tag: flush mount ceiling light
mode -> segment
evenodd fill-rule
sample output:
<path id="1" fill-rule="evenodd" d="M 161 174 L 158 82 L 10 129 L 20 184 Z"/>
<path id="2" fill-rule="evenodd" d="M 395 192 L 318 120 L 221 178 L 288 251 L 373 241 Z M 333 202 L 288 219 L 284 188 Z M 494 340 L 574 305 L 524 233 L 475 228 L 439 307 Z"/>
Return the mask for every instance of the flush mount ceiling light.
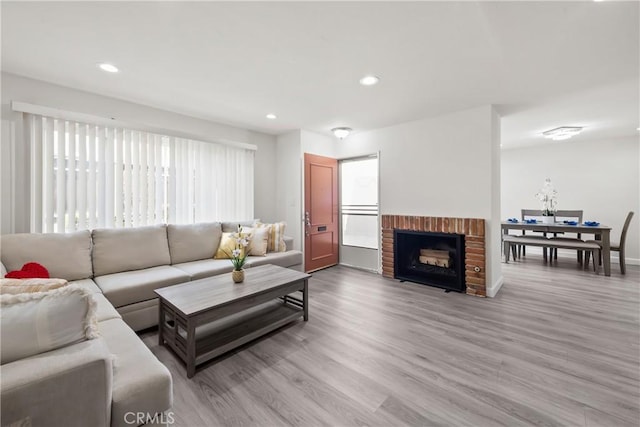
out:
<path id="1" fill-rule="evenodd" d="M 266 115 L 266 118 L 273 120 L 277 118 L 276 114 L 270 113 Z"/>
<path id="2" fill-rule="evenodd" d="M 365 76 L 359 80 L 359 83 L 364 86 L 371 86 L 376 84 L 381 80 L 377 77 L 372 75 L 369 75 Z"/>
<path id="3" fill-rule="evenodd" d="M 570 138 L 580 133 L 584 129 L 581 127 L 568 127 L 560 127 L 547 131 L 543 132 L 542 135 L 546 138 L 548 138 L 556 141 L 561 140 L 565 140 Z"/>
<path id="4" fill-rule="evenodd" d="M 331 130 L 336 137 L 341 140 L 345 138 L 351 133 L 352 129 L 347 127 L 338 127 L 336 128 L 331 129 Z"/>
<path id="5" fill-rule="evenodd" d="M 107 63 L 98 63 L 97 66 L 102 70 L 106 72 L 112 73 L 116 73 L 119 72 L 119 69 L 115 66 L 113 64 Z"/>

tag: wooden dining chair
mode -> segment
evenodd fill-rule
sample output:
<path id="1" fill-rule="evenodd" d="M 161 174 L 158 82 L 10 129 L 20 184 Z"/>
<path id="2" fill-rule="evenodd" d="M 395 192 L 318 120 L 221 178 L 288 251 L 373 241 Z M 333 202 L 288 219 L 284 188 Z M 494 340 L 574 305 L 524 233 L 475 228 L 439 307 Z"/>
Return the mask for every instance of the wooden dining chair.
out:
<path id="1" fill-rule="evenodd" d="M 524 222 L 528 219 L 541 219 L 543 216 L 543 210 L 527 209 L 521 209 L 521 221 Z M 518 245 L 517 249 L 518 259 L 521 255 L 526 257 L 526 245 Z M 547 248 L 543 246 L 543 257 L 546 262 L 547 259 Z M 526 235 L 526 230 L 523 230 L 521 234 Z M 543 236 L 546 237 L 546 233 L 543 233 Z M 533 233 L 541 233 L 535 231 Z"/>
<path id="2" fill-rule="evenodd" d="M 581 224 L 583 220 L 583 210 L 557 210 L 555 214 L 556 221 L 575 221 L 579 224 Z M 554 238 L 557 238 L 559 234 L 563 235 L 561 239 L 566 239 L 569 241 L 573 240 L 576 241 L 582 241 L 581 234 L 576 232 L 576 237 L 566 237 L 564 232 L 560 232 L 558 233 L 554 233 Z M 583 261 L 583 251 L 577 250 L 577 260 L 581 265 Z M 552 249 L 553 254 L 553 258 L 557 260 L 557 248 Z"/>
<path id="3" fill-rule="evenodd" d="M 627 216 L 624 223 L 621 234 L 620 241 L 618 242 L 610 242 L 610 250 L 619 252 L 619 259 L 621 274 L 626 274 L 625 247 L 626 242 L 626 238 L 628 231 L 634 212 L 630 211 Z M 588 266 L 589 258 L 587 254 L 585 262 Z M 595 242 L 599 244 L 601 242 L 597 240 L 592 240 L 588 242 Z M 600 258 L 599 263 L 603 262 Z M 594 261 L 595 264 L 595 258 Z"/>

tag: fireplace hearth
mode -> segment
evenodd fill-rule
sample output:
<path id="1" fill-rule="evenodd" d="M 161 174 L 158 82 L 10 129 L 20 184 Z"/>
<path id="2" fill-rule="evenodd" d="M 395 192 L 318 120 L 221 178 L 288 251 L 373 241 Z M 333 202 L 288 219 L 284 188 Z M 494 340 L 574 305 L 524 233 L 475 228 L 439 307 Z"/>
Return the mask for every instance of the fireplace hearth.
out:
<path id="1" fill-rule="evenodd" d="M 461 234 L 413 231 L 394 229 L 394 278 L 461 292 L 465 292 L 465 270 L 464 266 L 465 254 L 465 245 L 464 240 L 465 236 Z"/>

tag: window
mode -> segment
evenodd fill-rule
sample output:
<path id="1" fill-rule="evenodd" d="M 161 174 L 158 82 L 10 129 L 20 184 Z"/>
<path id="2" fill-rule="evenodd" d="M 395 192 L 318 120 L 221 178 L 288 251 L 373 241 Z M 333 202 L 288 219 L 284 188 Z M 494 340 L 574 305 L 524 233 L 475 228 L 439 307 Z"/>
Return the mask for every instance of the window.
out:
<path id="1" fill-rule="evenodd" d="M 32 155 L 32 230 L 38 232 L 63 232 L 101 227 L 130 227 L 161 223 L 188 223 L 229 219 L 253 218 L 253 150 L 157 134 L 136 130 L 81 123 L 37 115 L 29 115 L 29 131 L 33 150 Z"/>
<path id="2" fill-rule="evenodd" d="M 340 161 L 341 194 L 341 237 L 342 245 L 378 249 L 379 242 L 378 211 L 378 157 L 368 157 Z"/>

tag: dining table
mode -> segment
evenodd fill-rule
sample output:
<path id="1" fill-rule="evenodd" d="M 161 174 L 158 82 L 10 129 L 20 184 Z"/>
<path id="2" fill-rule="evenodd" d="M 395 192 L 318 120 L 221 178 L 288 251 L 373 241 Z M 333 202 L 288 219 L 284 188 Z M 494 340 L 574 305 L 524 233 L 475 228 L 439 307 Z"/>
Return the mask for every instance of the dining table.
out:
<path id="1" fill-rule="evenodd" d="M 501 221 L 502 234 L 508 234 L 509 230 L 523 230 L 539 232 L 550 234 L 555 233 L 569 233 L 592 234 L 595 236 L 595 240 L 598 240 L 601 246 L 601 252 L 603 268 L 605 276 L 611 276 L 610 243 L 610 235 L 611 227 L 603 225 L 593 225 L 577 224 L 573 225 L 562 222 L 550 223 L 541 223 L 543 222 L 530 223 L 522 221 L 515 222 L 507 221 Z"/>

